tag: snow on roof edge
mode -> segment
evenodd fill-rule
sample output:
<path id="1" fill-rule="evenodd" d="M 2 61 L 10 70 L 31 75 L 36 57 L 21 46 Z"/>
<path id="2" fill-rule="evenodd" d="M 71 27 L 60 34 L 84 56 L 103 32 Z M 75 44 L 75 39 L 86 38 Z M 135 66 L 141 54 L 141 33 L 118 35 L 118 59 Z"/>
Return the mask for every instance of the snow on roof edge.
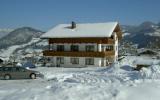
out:
<path id="1" fill-rule="evenodd" d="M 57 36 L 53 34 L 58 33 L 58 32 L 59 31 L 64 30 L 66 30 L 61 28 L 65 28 L 71 25 L 69 24 L 59 24 L 54 27 L 41 36 L 40 38 L 44 39 L 51 38 L 78 38 L 76 37 L 80 38 L 84 38 L 87 37 L 85 38 L 90 37 L 110 37 L 112 33 L 116 27 L 119 23 L 117 22 L 104 22 L 102 23 L 79 23 L 75 25 L 80 26 L 84 25 L 84 26 L 88 25 L 93 26 L 91 25 L 96 25 L 98 26 L 99 24 L 103 24 L 107 26 L 107 25 L 107 23 L 110 28 L 110 29 L 107 29 L 107 28 L 106 26 L 106 29 L 103 33 L 104 34 L 97 34 L 99 35 L 95 34 L 97 35 L 93 34 L 77 35 L 78 34 L 74 35 L 68 35 L 70 36 L 66 35 L 67 31 L 65 34 L 65 32 L 63 33 L 62 31 L 63 35 L 59 35 L 59 33 Z M 74 33 L 75 30 L 78 31 L 75 29 L 76 30 L 72 29 L 69 31 Z M 57 31 L 57 29 L 60 28 L 60 30 Z M 86 32 L 80 32 L 83 34 Z M 105 34 L 108 33 L 108 36 Z M 106 31 L 108 30 L 109 30 L 110 31 Z M 110 23 L 110 27 L 109 25 Z M 92 29 L 94 29 L 93 27 Z M 55 32 L 56 30 L 57 32 Z"/>

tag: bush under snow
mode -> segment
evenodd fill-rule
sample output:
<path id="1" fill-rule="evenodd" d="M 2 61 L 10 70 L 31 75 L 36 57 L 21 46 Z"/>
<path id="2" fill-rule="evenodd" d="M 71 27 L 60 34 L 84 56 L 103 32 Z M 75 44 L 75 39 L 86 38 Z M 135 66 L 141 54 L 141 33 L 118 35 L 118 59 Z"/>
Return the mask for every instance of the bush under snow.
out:
<path id="1" fill-rule="evenodd" d="M 140 70 L 141 74 L 141 77 L 145 79 L 160 79 L 160 65 L 151 65 L 153 66 L 149 66 L 148 68 L 142 68 L 141 72 Z"/>

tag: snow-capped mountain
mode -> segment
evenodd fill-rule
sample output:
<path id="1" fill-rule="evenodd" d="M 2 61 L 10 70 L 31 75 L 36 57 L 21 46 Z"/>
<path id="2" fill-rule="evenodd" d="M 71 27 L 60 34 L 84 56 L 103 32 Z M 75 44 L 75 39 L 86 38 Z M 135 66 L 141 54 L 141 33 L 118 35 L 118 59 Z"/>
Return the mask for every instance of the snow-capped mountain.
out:
<path id="1" fill-rule="evenodd" d="M 4 29 L 0 29 L 0 38 L 4 37 L 5 36 L 12 31 L 14 30 L 12 29 L 4 28 L 6 29 L 2 28 Z"/>
<path id="2" fill-rule="evenodd" d="M 46 47 L 41 45 L 41 44 L 45 44 L 45 42 L 43 42 L 40 38 L 40 37 L 44 32 L 28 27 L 24 27 L 16 29 L 15 30 L 11 32 L 7 35 L 0 39 L 0 57 L 4 59 L 2 60 L 9 60 L 9 58 L 13 55 L 20 55 L 16 57 L 21 57 L 23 53 L 23 52 L 27 52 L 29 51 L 25 51 L 28 49 L 33 52 L 33 51 L 35 52 L 37 50 L 41 50 Z M 37 45 L 35 44 L 38 43 Z"/>
<path id="3" fill-rule="evenodd" d="M 31 41 L 33 37 L 34 38 L 39 38 L 43 33 L 42 31 L 34 29 L 30 27 L 21 27 L 23 28 L 19 28 L 14 30 L 7 35 L 0 39 L 0 49 L 9 47 L 15 45 L 19 45 L 27 43 Z"/>
<path id="4" fill-rule="evenodd" d="M 124 35 L 125 33 L 123 40 L 127 40 L 137 44 L 140 46 L 138 47 L 149 47 L 160 48 L 160 23 L 156 24 L 152 22 L 145 22 L 137 26 L 128 26 L 126 25 L 122 26 L 123 31 L 124 29 Z"/>

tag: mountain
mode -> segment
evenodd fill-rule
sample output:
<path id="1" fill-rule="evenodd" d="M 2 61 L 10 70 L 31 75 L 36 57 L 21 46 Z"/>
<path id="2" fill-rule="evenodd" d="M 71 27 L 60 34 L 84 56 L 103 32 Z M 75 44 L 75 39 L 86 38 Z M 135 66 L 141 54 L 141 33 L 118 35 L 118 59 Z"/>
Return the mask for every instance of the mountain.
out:
<path id="1" fill-rule="evenodd" d="M 160 22 L 157 24 L 160 29 Z"/>
<path id="2" fill-rule="evenodd" d="M 14 30 L 9 33 L 7 33 L 9 34 L 0 39 L 0 49 L 10 47 L 8 46 L 16 45 L 20 45 L 28 42 L 32 40 L 32 38 L 37 38 L 41 36 L 44 32 L 40 31 L 41 30 L 34 29 L 30 27 L 21 27 L 23 28 L 19 28 Z"/>
<path id="3" fill-rule="evenodd" d="M 152 22 L 146 21 L 148 22 L 143 22 L 143 23 L 137 26 L 130 26 L 124 25 L 122 26 L 122 30 L 124 30 L 124 35 L 125 33 L 123 40 L 123 41 L 128 40 L 126 41 L 130 41 L 136 44 L 138 44 L 139 49 L 140 48 L 144 47 L 143 48 L 145 47 L 160 48 L 160 23 L 156 24 Z"/>
<path id="4" fill-rule="evenodd" d="M 143 33 L 144 32 L 154 32 L 154 27 L 157 25 L 152 22 L 147 21 L 145 22 L 144 22 L 137 27 L 137 31 L 139 31 Z"/>
<path id="5" fill-rule="evenodd" d="M 6 35 L 12 31 L 14 30 L 12 29 L 0 29 L 0 38 L 4 37 Z"/>

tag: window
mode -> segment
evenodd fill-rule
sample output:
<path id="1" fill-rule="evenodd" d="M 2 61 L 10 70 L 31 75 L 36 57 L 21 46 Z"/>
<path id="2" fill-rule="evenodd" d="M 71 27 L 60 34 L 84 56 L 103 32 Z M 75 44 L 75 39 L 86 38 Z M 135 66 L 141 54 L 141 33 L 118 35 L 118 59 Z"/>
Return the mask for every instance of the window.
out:
<path id="1" fill-rule="evenodd" d="M 79 64 L 79 58 L 71 58 L 70 61 L 72 64 Z"/>
<path id="2" fill-rule="evenodd" d="M 22 72 L 25 72 L 25 69 L 24 68 L 20 68 L 18 69 Z"/>
<path id="3" fill-rule="evenodd" d="M 18 68 L 14 67 L 16 68 L 12 68 L 13 73 L 14 72 L 17 71 Z"/>
<path id="4" fill-rule="evenodd" d="M 95 51 L 94 50 L 94 45 L 87 45 L 86 47 L 86 51 L 91 52 Z"/>
<path id="5" fill-rule="evenodd" d="M 57 45 L 57 51 L 64 51 L 64 45 Z"/>
<path id="6" fill-rule="evenodd" d="M 114 58 L 112 58 L 108 57 L 110 58 L 106 58 L 106 65 L 109 65 L 113 62 Z"/>
<path id="7" fill-rule="evenodd" d="M 71 51 L 79 51 L 79 46 L 77 45 L 71 45 Z"/>
<path id="8" fill-rule="evenodd" d="M 113 50 L 113 46 L 106 46 L 106 51 L 110 51 Z"/>
<path id="9" fill-rule="evenodd" d="M 57 63 L 60 64 L 64 64 L 64 57 L 57 57 Z"/>
<path id="10" fill-rule="evenodd" d="M 8 67 L 4 68 L 4 71 L 11 71 L 11 68 L 6 68 Z"/>
<path id="11" fill-rule="evenodd" d="M 88 65 L 94 65 L 94 58 L 86 58 L 85 60 L 85 64 Z"/>
<path id="12" fill-rule="evenodd" d="M 0 67 L 0 71 L 3 71 L 2 67 L 1 69 Z"/>
<path id="13" fill-rule="evenodd" d="M 50 44 L 51 48 L 50 47 L 51 50 L 55 50 L 54 45 L 55 44 Z"/>

